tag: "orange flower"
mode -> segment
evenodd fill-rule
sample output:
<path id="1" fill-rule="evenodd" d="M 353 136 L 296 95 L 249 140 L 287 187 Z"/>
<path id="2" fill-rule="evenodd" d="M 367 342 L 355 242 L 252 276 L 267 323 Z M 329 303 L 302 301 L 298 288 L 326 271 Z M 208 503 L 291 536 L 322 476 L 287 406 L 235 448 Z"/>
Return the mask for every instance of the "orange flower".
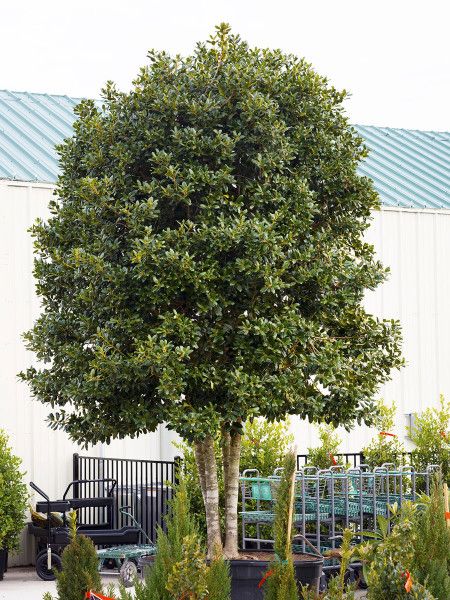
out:
<path id="1" fill-rule="evenodd" d="M 402 575 L 402 578 L 405 578 L 406 580 L 404 587 L 407 593 L 410 593 L 413 587 L 413 581 L 410 573 L 407 569 Z"/>

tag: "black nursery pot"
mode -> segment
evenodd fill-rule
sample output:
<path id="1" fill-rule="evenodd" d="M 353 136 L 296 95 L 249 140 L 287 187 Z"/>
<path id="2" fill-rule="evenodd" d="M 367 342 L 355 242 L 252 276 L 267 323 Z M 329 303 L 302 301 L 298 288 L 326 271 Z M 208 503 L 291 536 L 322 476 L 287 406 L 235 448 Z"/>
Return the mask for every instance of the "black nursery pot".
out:
<path id="1" fill-rule="evenodd" d="M 8 554 L 6 549 L 0 549 L 0 581 L 3 580 L 3 576 L 7 569 L 7 558 Z"/>
<path id="2" fill-rule="evenodd" d="M 257 587 L 268 571 L 271 563 L 269 561 L 236 559 L 230 561 L 231 587 L 231 600 L 263 600 L 263 591 L 264 585 Z M 319 582 L 322 571 L 323 563 L 323 558 L 294 559 L 294 566 L 297 583 L 302 585 L 306 585 L 311 589 L 318 591 Z M 251 551 L 245 551 L 246 555 L 251 554 Z"/>

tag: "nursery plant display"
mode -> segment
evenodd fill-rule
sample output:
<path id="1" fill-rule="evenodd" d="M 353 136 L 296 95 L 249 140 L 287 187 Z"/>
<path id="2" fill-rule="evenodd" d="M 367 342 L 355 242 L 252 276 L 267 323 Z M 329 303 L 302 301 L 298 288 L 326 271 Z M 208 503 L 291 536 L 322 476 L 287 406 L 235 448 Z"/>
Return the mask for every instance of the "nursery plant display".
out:
<path id="1" fill-rule="evenodd" d="M 442 488 L 437 478 L 432 487 L 431 497 L 422 496 L 421 501 L 415 504 L 407 501 L 400 511 L 395 504 L 392 508 L 389 520 L 379 520 L 380 530 L 378 535 L 373 536 L 373 541 L 358 547 L 358 554 L 364 562 L 364 576 L 368 586 L 368 600 L 382 600 L 388 598 L 412 598 L 424 600 L 442 599 L 447 598 L 449 581 L 448 562 L 450 550 L 450 536 L 445 517 Z M 423 544 L 428 544 L 427 550 Z"/>
<path id="2" fill-rule="evenodd" d="M 342 111 L 346 93 L 337 91 L 305 61 L 277 50 L 251 48 L 224 23 L 187 58 L 152 51 L 129 93 L 122 93 L 110 82 L 103 91 L 103 109 L 86 100 L 78 106 L 74 134 L 59 149 L 62 169 L 48 222 L 38 222 L 33 228 L 36 252 L 35 274 L 43 312 L 25 339 L 40 363 L 22 374 L 36 398 L 52 407 L 50 423 L 84 444 L 153 431 L 163 422 L 193 444 L 206 515 L 209 557 L 222 552 L 231 559 L 238 556 L 238 483 L 242 427 L 247 418 L 264 416 L 273 421 L 289 414 L 337 425 L 371 420 L 374 393 L 400 364 L 400 327 L 397 321 L 377 319 L 363 309 L 364 292 L 384 282 L 387 272 L 363 237 L 379 200 L 370 180 L 357 174 L 357 166 L 368 152 Z M 218 470 L 224 473 L 224 527 L 220 523 Z M 219 469 L 214 451 L 214 438 L 222 437 Z"/>
<path id="3" fill-rule="evenodd" d="M 19 537 L 25 525 L 25 517 L 28 499 L 28 493 L 23 478 L 24 474 L 21 470 L 22 460 L 14 455 L 10 446 L 8 437 L 4 431 L 0 429 L 0 580 L 2 579 L 7 566 L 8 553 L 18 549 Z"/>

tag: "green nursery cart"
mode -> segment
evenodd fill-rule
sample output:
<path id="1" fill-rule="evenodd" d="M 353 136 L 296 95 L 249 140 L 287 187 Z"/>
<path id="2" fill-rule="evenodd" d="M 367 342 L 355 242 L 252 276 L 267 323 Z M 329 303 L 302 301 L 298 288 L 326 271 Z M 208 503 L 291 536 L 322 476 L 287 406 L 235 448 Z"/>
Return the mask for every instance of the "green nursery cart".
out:
<path id="1" fill-rule="evenodd" d="M 99 559 L 99 571 L 103 574 L 110 574 L 114 572 L 118 573 L 121 581 L 125 587 L 130 587 L 134 585 L 134 581 L 140 568 L 141 559 L 146 556 L 154 556 L 156 553 L 156 547 L 136 520 L 132 514 L 128 510 L 132 507 L 121 507 L 120 512 L 130 518 L 133 523 L 141 532 L 148 543 L 142 544 L 125 545 L 106 548 L 97 551 L 97 555 Z"/>

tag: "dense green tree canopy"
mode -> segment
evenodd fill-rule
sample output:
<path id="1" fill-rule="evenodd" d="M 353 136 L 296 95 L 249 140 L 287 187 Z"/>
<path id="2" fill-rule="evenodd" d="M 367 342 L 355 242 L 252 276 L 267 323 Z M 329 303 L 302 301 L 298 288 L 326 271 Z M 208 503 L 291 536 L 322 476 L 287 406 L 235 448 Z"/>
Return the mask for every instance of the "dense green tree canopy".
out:
<path id="1" fill-rule="evenodd" d="M 232 424 L 254 414 L 277 418 L 287 413 L 339 423 L 370 419 L 373 394 L 400 362 L 399 324 L 367 315 L 362 305 L 365 290 L 377 287 L 387 274 L 362 236 L 379 201 L 370 180 L 357 174 L 357 166 L 367 152 L 342 110 L 345 93 L 337 91 L 306 62 L 277 50 L 253 49 L 222 25 L 216 35 L 187 58 L 152 51 L 129 93 L 118 92 L 111 83 L 106 86 L 102 108 L 87 100 L 78 105 L 74 135 L 59 148 L 62 170 L 48 223 L 38 222 L 33 229 L 36 247 L 35 271 L 43 312 L 26 338 L 41 364 L 23 374 L 37 399 L 54 407 L 52 426 L 64 428 L 75 440 L 92 442 L 149 431 L 164 421 L 186 437 L 197 438 L 210 431 L 213 420 Z"/>

